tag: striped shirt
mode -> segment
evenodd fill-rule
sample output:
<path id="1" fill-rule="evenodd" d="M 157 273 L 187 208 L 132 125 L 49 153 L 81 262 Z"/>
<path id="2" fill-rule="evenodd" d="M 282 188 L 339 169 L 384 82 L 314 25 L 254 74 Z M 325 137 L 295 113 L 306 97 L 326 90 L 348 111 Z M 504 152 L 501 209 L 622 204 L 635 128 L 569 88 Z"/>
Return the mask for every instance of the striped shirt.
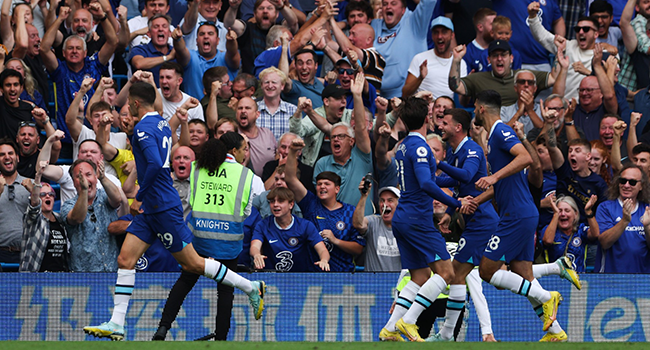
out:
<path id="1" fill-rule="evenodd" d="M 294 105 L 281 100 L 279 107 L 274 114 L 270 112 L 265 103 L 264 99 L 262 99 L 257 102 L 258 106 L 258 110 L 260 113 L 259 117 L 256 122 L 257 126 L 261 128 L 267 128 L 271 130 L 278 141 L 284 133 L 289 132 L 289 120 L 298 108 Z"/>

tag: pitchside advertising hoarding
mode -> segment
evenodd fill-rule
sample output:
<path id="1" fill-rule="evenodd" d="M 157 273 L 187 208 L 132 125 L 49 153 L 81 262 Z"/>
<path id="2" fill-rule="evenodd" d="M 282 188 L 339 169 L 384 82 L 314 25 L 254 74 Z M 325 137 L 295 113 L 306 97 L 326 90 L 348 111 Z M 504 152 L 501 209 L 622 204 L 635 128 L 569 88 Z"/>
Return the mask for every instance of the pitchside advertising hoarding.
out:
<path id="1" fill-rule="evenodd" d="M 393 300 L 392 293 L 398 273 L 371 273 L 339 274 L 335 273 L 301 274 L 245 274 L 249 279 L 264 279 L 268 285 L 265 314 L 259 322 L 253 319 L 247 296 L 236 290 L 229 339 L 236 341 L 376 341 L 379 332 L 389 317 L 388 311 Z M 112 296 L 116 275 L 100 273 L 70 273 L 54 274 L 0 273 L 0 317 L 3 327 L 0 340 L 94 340 L 82 332 L 83 326 L 109 321 L 113 304 Z M 582 291 L 576 290 L 570 283 L 555 276 L 542 277 L 539 282 L 547 289 L 560 291 L 564 298 L 557 319 L 567 332 L 570 341 L 582 342 L 623 341 L 648 341 L 650 335 L 650 275 L 606 275 L 584 274 Z M 179 275 L 175 273 L 137 273 L 136 286 L 126 318 L 126 340 L 150 340 L 157 327 L 168 292 Z M 544 335 L 541 322 L 536 316 L 526 298 L 507 291 L 500 291 L 484 283 L 483 287 L 490 309 L 493 330 L 497 339 L 503 341 L 536 341 Z M 216 282 L 202 278 L 187 298 L 166 340 L 193 340 L 214 331 L 217 296 Z M 481 335 L 478 319 L 470 301 L 468 320 L 460 337 L 467 341 L 480 341 Z"/>

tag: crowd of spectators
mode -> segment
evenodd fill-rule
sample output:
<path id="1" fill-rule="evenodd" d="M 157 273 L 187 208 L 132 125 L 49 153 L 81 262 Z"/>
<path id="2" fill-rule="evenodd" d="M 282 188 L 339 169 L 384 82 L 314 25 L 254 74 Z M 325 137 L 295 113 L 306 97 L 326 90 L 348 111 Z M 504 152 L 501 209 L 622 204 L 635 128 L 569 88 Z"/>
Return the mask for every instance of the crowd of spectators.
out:
<path id="1" fill-rule="evenodd" d="M 603 0 L 341 0 L 89 0 L 3 0 L 0 9 L 0 187 L 0 263 L 19 264 L 19 271 L 116 271 L 118 254 L 131 217 L 142 212 L 134 157 L 129 144 L 135 126 L 127 98 L 130 86 L 143 81 L 157 88 L 156 108 L 172 129 L 168 163 L 187 218 L 192 209 L 188 199 L 193 163 L 208 140 L 237 132 L 243 140 L 228 151 L 229 159 L 250 168 L 254 175 L 239 261 L 243 268 L 282 271 L 352 271 L 364 266 L 366 271 L 400 271 L 399 251 L 391 227 L 392 213 L 399 204 L 398 169 L 394 156 L 408 131 L 399 116 L 401 99 L 412 96 L 427 100 L 432 121 L 427 141 L 439 162 L 454 158 L 442 123 L 453 107 L 473 112 L 475 95 L 485 90 L 495 90 L 502 96 L 501 120 L 512 127 L 534 160 L 528 171 L 529 188 L 539 209 L 536 262 L 548 262 L 567 255 L 577 271 L 650 273 L 650 177 L 650 0 L 607 1 Z M 170 254 L 156 243 L 137 262 L 140 271 L 179 271 Z M 447 241 L 458 241 L 465 223 L 459 213 L 447 218 L 445 204 L 435 203 L 433 215 Z M 487 153 L 490 131 L 472 123 L 469 134 Z M 455 164 L 438 167 L 438 175 L 445 179 L 444 169 Z M 457 196 L 457 186 L 442 189 Z"/>

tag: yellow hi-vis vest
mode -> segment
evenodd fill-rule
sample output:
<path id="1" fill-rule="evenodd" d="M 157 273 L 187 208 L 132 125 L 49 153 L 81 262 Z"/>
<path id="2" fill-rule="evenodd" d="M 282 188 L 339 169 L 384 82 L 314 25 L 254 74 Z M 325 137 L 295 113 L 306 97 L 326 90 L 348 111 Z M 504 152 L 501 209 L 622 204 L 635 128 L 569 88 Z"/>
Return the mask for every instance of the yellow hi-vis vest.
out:
<path id="1" fill-rule="evenodd" d="M 249 203 L 254 172 L 238 163 L 224 161 L 216 172 L 210 172 L 206 169 L 199 169 L 193 161 L 190 177 L 190 204 L 192 208 L 192 212 L 188 220 L 194 235 L 193 244 L 199 254 L 219 259 L 236 259 L 243 248 L 243 223 L 246 218 L 245 209 Z"/>

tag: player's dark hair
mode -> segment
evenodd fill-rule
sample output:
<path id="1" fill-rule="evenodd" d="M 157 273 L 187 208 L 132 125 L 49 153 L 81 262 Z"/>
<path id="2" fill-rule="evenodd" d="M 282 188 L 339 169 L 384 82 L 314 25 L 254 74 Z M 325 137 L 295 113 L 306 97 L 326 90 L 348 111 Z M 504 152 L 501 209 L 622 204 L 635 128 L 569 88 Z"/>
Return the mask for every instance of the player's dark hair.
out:
<path id="1" fill-rule="evenodd" d="M 641 153 L 649 153 L 650 155 L 650 145 L 649 145 L 645 143 L 640 143 L 633 147 L 632 151 L 632 155 L 636 156 L 637 155 Z"/>
<path id="2" fill-rule="evenodd" d="M 132 84 L 129 90 L 129 95 L 134 99 L 139 101 L 148 106 L 153 106 L 155 102 L 156 96 L 156 91 L 154 87 L 146 82 L 140 81 Z"/>
<path id="3" fill-rule="evenodd" d="M 499 110 L 502 105 L 502 101 L 501 97 L 499 93 L 493 90 L 483 90 L 476 95 L 476 104 L 481 104 L 489 108 L 495 110 L 493 109 Z"/>
<path id="4" fill-rule="evenodd" d="M 73 162 L 69 169 L 69 174 L 74 180 L 74 173 L 73 175 L 74 170 L 78 165 L 82 163 L 86 163 L 90 165 L 93 169 L 96 175 L 97 173 L 97 167 L 95 163 L 87 159 L 78 159 Z"/>
<path id="5" fill-rule="evenodd" d="M 346 5 L 345 12 L 345 18 L 347 19 L 349 16 L 351 11 L 360 11 L 365 13 L 366 14 L 368 19 L 374 19 L 374 16 L 373 9 L 369 2 L 363 1 L 351 1 Z"/>
<path id="6" fill-rule="evenodd" d="M 581 16 L 576 23 L 578 23 L 581 21 L 588 21 L 595 25 L 596 30 L 599 26 L 598 22 L 595 18 L 586 16 Z"/>
<path id="7" fill-rule="evenodd" d="M 591 145 L 589 141 L 587 139 L 583 138 L 578 138 L 580 139 L 574 139 L 569 141 L 567 145 L 567 147 L 576 146 L 582 146 L 586 148 L 587 152 L 591 152 Z"/>
<path id="8" fill-rule="evenodd" d="M 210 172 L 215 172 L 221 165 L 225 161 L 228 150 L 224 144 L 220 139 L 211 138 L 203 145 L 201 151 L 196 159 L 196 163 L 199 168 L 208 170 Z"/>
<path id="9" fill-rule="evenodd" d="M 293 202 L 295 201 L 295 197 L 293 192 L 289 189 L 284 187 L 274 187 L 267 195 L 267 200 L 271 200 L 276 199 L 282 202 L 282 201 Z"/>
<path id="10" fill-rule="evenodd" d="M 320 173 L 316 176 L 316 183 L 320 180 L 327 180 L 333 182 L 336 186 L 340 187 L 341 185 L 341 180 L 340 176 L 333 172 L 329 171 L 325 171 Z"/>
<path id="11" fill-rule="evenodd" d="M 468 111 L 464 109 L 458 108 L 453 108 L 451 109 L 447 109 L 444 111 L 444 115 L 451 115 L 453 120 L 457 123 L 461 124 L 462 130 L 466 133 L 468 132 L 471 126 L 471 122 L 472 118 Z"/>
<path id="12" fill-rule="evenodd" d="M 404 99 L 397 111 L 398 116 L 403 122 L 409 131 L 416 130 L 423 126 L 429 111 L 428 102 L 421 98 L 411 96 Z"/>
<path id="13" fill-rule="evenodd" d="M 10 77 L 14 77 L 18 78 L 20 86 L 24 86 L 24 79 L 22 75 L 17 71 L 13 69 L 5 69 L 0 75 L 0 86 L 3 86 L 6 79 Z"/>
<path id="14" fill-rule="evenodd" d="M 245 141 L 245 139 L 239 133 L 230 131 L 222 135 L 220 138 L 226 148 L 227 153 L 233 149 L 237 149 L 241 148 Z"/>
<path id="15" fill-rule="evenodd" d="M 638 169 L 642 175 L 641 184 L 641 190 L 637 195 L 636 201 L 647 203 L 650 202 L 650 185 L 648 175 L 639 167 L 633 163 L 627 162 L 629 163 L 624 164 L 620 172 L 615 175 L 608 189 L 607 196 L 608 194 L 608 199 L 613 200 L 617 199 L 620 195 L 620 188 L 619 181 L 621 178 L 623 172 L 629 169 Z"/>
<path id="16" fill-rule="evenodd" d="M 90 107 L 88 111 L 89 115 L 91 115 L 96 112 L 104 111 L 108 111 L 110 114 L 112 111 L 112 106 L 108 103 L 104 101 L 98 101 L 100 102 L 93 103 Z"/>
<path id="17" fill-rule="evenodd" d="M 171 61 L 166 61 L 161 64 L 159 71 L 160 70 L 174 70 L 178 75 L 182 77 L 184 73 L 184 69 L 183 68 L 179 63 Z"/>

